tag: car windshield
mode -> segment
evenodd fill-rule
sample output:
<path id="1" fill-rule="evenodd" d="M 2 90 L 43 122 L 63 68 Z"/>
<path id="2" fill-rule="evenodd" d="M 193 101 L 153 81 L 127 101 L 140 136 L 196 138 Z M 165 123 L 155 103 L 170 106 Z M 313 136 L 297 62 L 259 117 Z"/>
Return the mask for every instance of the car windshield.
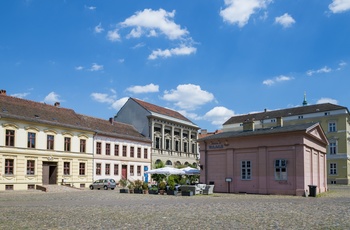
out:
<path id="1" fill-rule="evenodd" d="M 114 179 L 110 179 L 111 184 L 112 183 L 115 183 L 115 180 Z"/>

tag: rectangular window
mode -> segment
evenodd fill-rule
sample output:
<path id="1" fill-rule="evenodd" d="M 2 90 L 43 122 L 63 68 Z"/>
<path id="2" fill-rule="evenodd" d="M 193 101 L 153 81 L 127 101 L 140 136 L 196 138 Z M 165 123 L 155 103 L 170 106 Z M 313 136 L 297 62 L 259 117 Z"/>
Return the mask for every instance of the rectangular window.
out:
<path id="1" fill-rule="evenodd" d="M 175 151 L 179 151 L 179 141 L 177 139 L 175 142 Z"/>
<path id="2" fill-rule="evenodd" d="M 251 180 L 251 161 L 242 161 L 241 164 L 241 179 L 244 180 Z"/>
<path id="3" fill-rule="evenodd" d="M 81 153 L 85 153 L 86 151 L 86 140 L 84 139 L 80 139 L 80 151 Z"/>
<path id="4" fill-rule="evenodd" d="M 137 148 L 137 158 L 141 158 L 141 148 Z"/>
<path id="5" fill-rule="evenodd" d="M 36 134 L 34 133 L 28 132 L 28 143 L 27 147 L 30 148 L 35 148 L 35 144 Z"/>
<path id="6" fill-rule="evenodd" d="M 70 175 L 70 162 L 64 162 L 64 175 Z"/>
<path id="7" fill-rule="evenodd" d="M 141 166 L 137 166 L 137 176 L 141 176 Z"/>
<path id="8" fill-rule="evenodd" d="M 298 119 L 303 119 L 303 117 L 304 116 L 300 115 L 299 114 Z"/>
<path id="9" fill-rule="evenodd" d="M 134 166 L 132 165 L 130 165 L 130 176 L 134 176 Z"/>
<path id="10" fill-rule="evenodd" d="M 96 145 L 96 154 L 100 155 L 101 153 L 101 142 L 97 142 Z"/>
<path id="11" fill-rule="evenodd" d="M 14 190 L 14 186 L 12 185 L 5 185 L 5 190 Z"/>
<path id="12" fill-rule="evenodd" d="M 13 148 L 14 144 L 15 136 L 15 131 L 13 130 L 6 130 L 6 138 L 5 142 L 6 146 L 12 146 Z"/>
<path id="13" fill-rule="evenodd" d="M 85 163 L 79 163 L 79 175 L 85 175 Z"/>
<path id="14" fill-rule="evenodd" d="M 287 160 L 283 159 L 277 159 L 279 160 L 275 160 L 275 180 L 287 180 Z"/>
<path id="15" fill-rule="evenodd" d="M 101 175 L 101 163 L 96 163 L 96 175 Z"/>
<path id="16" fill-rule="evenodd" d="M 47 135 L 47 149 L 49 150 L 53 150 L 54 148 L 54 136 L 52 135 Z"/>
<path id="17" fill-rule="evenodd" d="M 33 184 L 28 184 L 27 187 L 28 190 L 34 190 L 35 189 L 35 185 Z"/>
<path id="18" fill-rule="evenodd" d="M 132 145 L 130 148 L 130 157 L 133 158 L 134 158 L 134 148 Z"/>
<path id="19" fill-rule="evenodd" d="M 337 154 L 337 142 L 335 141 L 330 141 L 329 144 L 329 154 L 334 155 L 332 154 Z"/>
<path id="20" fill-rule="evenodd" d="M 118 164 L 114 164 L 114 175 L 119 175 L 119 165 Z"/>
<path id="21" fill-rule="evenodd" d="M 122 151 L 123 157 L 126 157 L 127 155 L 127 146 L 123 146 L 122 149 L 123 147 Z"/>
<path id="22" fill-rule="evenodd" d="M 105 164 L 105 175 L 110 175 L 110 164 Z"/>
<path id="23" fill-rule="evenodd" d="M 64 140 L 64 151 L 70 151 L 71 147 L 71 138 L 69 137 L 65 137 Z"/>
<path id="24" fill-rule="evenodd" d="M 27 175 L 34 175 L 35 173 L 35 161 L 33 160 L 27 160 Z"/>
<path id="25" fill-rule="evenodd" d="M 115 156 L 119 156 L 119 145 L 116 144 L 114 150 L 114 154 Z"/>
<path id="26" fill-rule="evenodd" d="M 331 132 L 336 132 L 336 123 L 334 122 L 329 122 L 328 125 L 328 131 Z"/>
<path id="27" fill-rule="evenodd" d="M 106 143 L 105 155 L 110 155 L 110 143 Z"/>
<path id="28" fill-rule="evenodd" d="M 146 148 L 144 148 L 144 159 L 148 159 L 148 149 Z"/>
<path id="29" fill-rule="evenodd" d="M 160 146 L 161 138 L 157 137 L 155 139 L 155 147 L 156 149 L 160 149 Z"/>
<path id="30" fill-rule="evenodd" d="M 171 147 L 170 142 L 172 140 L 168 139 L 167 139 L 165 140 L 166 144 L 165 142 L 166 148 L 166 150 L 170 150 L 170 145 Z"/>
<path id="31" fill-rule="evenodd" d="M 335 163 L 330 163 L 330 173 L 328 174 L 332 175 L 336 175 L 337 173 L 337 164 Z"/>
<path id="32" fill-rule="evenodd" d="M 192 146 L 192 153 L 196 153 L 196 144 L 193 143 Z"/>
<path id="33" fill-rule="evenodd" d="M 187 152 L 187 147 L 188 143 L 186 142 L 184 142 L 184 152 Z"/>
<path id="34" fill-rule="evenodd" d="M 14 160 L 12 159 L 5 159 L 5 175 L 13 175 L 14 173 Z"/>

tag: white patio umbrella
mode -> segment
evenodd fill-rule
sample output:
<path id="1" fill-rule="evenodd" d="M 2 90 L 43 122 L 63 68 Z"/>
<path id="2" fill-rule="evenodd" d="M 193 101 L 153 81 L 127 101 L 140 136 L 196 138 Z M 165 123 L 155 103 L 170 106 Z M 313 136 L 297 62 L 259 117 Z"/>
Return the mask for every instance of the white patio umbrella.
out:
<path id="1" fill-rule="evenodd" d="M 200 174 L 200 170 L 195 168 L 190 167 L 186 167 L 181 169 L 185 174 L 186 175 L 198 175 Z"/>
<path id="2" fill-rule="evenodd" d="M 164 168 L 159 168 L 147 171 L 144 173 L 153 174 L 160 174 L 169 176 L 170 175 L 183 175 L 186 173 L 183 170 L 171 167 L 162 167 Z"/>

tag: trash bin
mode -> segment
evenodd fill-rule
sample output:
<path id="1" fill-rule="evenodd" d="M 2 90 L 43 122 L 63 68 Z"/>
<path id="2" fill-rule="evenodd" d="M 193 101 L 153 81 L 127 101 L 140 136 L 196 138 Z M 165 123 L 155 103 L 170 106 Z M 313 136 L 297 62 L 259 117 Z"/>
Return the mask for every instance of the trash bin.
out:
<path id="1" fill-rule="evenodd" d="M 312 197 L 316 197 L 316 190 L 317 186 L 315 185 L 308 185 L 309 187 L 309 196 Z"/>

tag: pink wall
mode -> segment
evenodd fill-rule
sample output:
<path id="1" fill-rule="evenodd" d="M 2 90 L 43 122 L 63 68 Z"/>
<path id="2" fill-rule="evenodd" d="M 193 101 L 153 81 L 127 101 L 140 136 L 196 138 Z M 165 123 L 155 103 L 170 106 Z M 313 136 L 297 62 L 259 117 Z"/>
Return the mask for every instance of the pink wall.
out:
<path id="1" fill-rule="evenodd" d="M 280 133 L 277 135 L 266 135 L 252 136 L 218 139 L 214 139 L 205 142 L 200 140 L 200 164 L 204 166 L 201 172 L 200 181 L 204 183 L 215 182 L 214 191 L 227 193 L 230 189 L 230 193 L 250 193 L 267 194 L 304 195 L 309 189 L 308 185 L 316 185 L 318 193 L 326 191 L 327 185 L 325 156 L 327 141 L 313 138 L 308 135 L 304 132 Z M 279 181 L 275 179 L 275 170 L 274 163 L 276 159 L 283 159 L 287 160 L 287 180 L 283 180 Z M 241 161 L 250 161 L 252 176 L 250 180 L 241 180 Z M 225 178 L 233 178 L 229 188 Z M 215 149 L 209 149 L 210 146 L 215 146 Z M 315 127 L 320 129 L 320 126 Z"/>

